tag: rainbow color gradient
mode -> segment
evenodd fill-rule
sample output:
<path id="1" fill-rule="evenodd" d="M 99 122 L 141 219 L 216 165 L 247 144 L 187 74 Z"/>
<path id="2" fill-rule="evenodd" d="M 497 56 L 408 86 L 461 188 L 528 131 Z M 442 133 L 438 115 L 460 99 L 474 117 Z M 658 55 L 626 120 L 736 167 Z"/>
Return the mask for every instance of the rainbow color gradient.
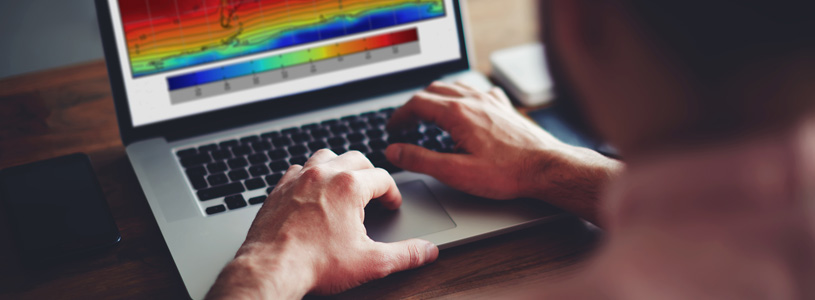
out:
<path id="1" fill-rule="evenodd" d="M 207 63 L 340 37 L 445 16 L 444 0 L 179 0 L 175 1 L 157 0 L 119 0 L 130 62 L 134 78 L 142 76 L 199 65 Z"/>
<path id="2" fill-rule="evenodd" d="M 411 29 L 403 31 L 390 33 L 362 39 L 297 51 L 246 62 L 231 65 L 168 78 L 169 91 L 175 90 L 244 76 L 276 70 L 292 66 L 333 58 L 343 55 L 354 54 L 376 49 L 384 48 L 417 41 L 419 40 L 417 29 Z"/>

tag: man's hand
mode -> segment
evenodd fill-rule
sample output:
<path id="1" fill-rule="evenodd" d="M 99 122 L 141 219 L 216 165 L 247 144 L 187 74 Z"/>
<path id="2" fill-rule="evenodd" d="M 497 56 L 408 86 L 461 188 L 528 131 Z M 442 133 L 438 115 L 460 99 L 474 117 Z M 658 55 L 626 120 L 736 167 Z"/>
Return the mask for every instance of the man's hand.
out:
<path id="1" fill-rule="evenodd" d="M 433 261 L 438 257 L 438 248 L 429 242 L 416 239 L 389 244 L 375 242 L 369 238 L 363 225 L 365 207 L 370 200 L 377 199 L 388 209 L 399 209 L 402 199 L 393 179 L 385 170 L 375 168 L 360 152 L 350 152 L 339 156 L 328 150 L 320 150 L 303 166 L 294 165 L 287 172 L 259 212 L 251 227 L 246 240 L 231 263 L 222 272 L 207 298 L 300 298 L 307 293 L 334 294 L 395 272 L 418 267 Z"/>
<path id="2" fill-rule="evenodd" d="M 588 149 L 571 146 L 561 142 L 519 114 L 502 91 L 496 88 L 484 93 L 461 83 L 451 84 L 436 82 L 421 92 L 394 113 L 388 125 L 389 131 L 396 131 L 414 126 L 418 120 L 427 120 L 448 131 L 457 144 L 458 154 L 437 153 L 414 145 L 404 144 L 392 144 L 386 151 L 387 158 L 397 166 L 407 170 L 427 174 L 457 189 L 479 196 L 495 199 L 509 199 L 528 197 L 545 200 L 595 222 L 596 199 L 598 189 L 620 165 L 616 162 Z"/>

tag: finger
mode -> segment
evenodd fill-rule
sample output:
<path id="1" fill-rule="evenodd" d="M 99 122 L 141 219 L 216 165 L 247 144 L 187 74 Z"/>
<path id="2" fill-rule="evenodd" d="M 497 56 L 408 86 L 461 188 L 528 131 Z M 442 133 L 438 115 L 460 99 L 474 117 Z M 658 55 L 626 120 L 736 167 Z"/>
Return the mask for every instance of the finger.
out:
<path id="1" fill-rule="evenodd" d="M 288 169 L 278 183 L 277 186 L 279 186 L 288 181 L 296 177 L 300 172 L 303 168 L 303 166 L 297 165 L 293 165 L 288 168 Z"/>
<path id="2" fill-rule="evenodd" d="M 442 82 L 437 81 L 429 85 L 425 90 L 429 92 L 447 96 L 458 97 L 464 97 L 468 94 L 468 90 L 460 86 L 449 84 Z"/>
<path id="3" fill-rule="evenodd" d="M 472 85 L 469 84 L 463 81 L 459 80 L 460 81 L 457 81 L 453 84 L 465 90 L 467 90 L 471 92 L 480 92 L 479 90 Z"/>
<path id="4" fill-rule="evenodd" d="M 315 165 L 324 163 L 330 161 L 338 156 L 332 151 L 327 149 L 321 149 L 314 153 L 306 163 L 303 167 L 309 167 Z"/>
<path id="5" fill-rule="evenodd" d="M 441 153 L 429 150 L 425 148 L 410 144 L 392 144 L 386 150 L 386 156 L 390 162 L 398 167 L 409 171 L 426 174 L 442 181 L 448 181 L 462 170 L 467 168 L 471 164 L 471 160 L 464 155 L 460 154 L 453 154 Z"/>
<path id="6" fill-rule="evenodd" d="M 398 209 L 401 205 L 402 201 L 402 197 L 394 180 L 390 174 L 383 169 L 377 168 L 375 169 L 368 169 L 356 171 L 353 173 L 363 182 L 367 183 L 367 187 L 371 193 L 371 197 L 369 199 L 365 199 L 363 204 L 367 205 L 371 199 L 378 199 L 385 208 L 392 210 Z"/>
<path id="7" fill-rule="evenodd" d="M 370 161 L 365 155 L 358 151 L 349 151 L 333 159 L 329 162 L 327 164 L 334 168 L 341 170 L 352 170 L 373 169 L 374 167 Z"/>
<path id="8" fill-rule="evenodd" d="M 440 95 L 426 92 L 419 92 L 413 96 L 413 98 L 400 108 L 393 113 L 387 126 L 388 130 L 392 132 L 411 127 L 416 125 L 417 121 L 420 119 L 432 122 L 444 128 L 449 124 L 450 118 L 444 117 L 448 115 L 450 99 Z"/>
<path id="9" fill-rule="evenodd" d="M 391 243 L 377 243 L 379 252 L 381 252 L 383 259 L 378 267 L 385 274 L 389 274 L 419 267 L 430 263 L 434 261 L 438 258 L 439 252 L 438 247 L 432 243 L 428 241 L 417 239 L 411 239 L 409 240 Z"/>
<path id="10" fill-rule="evenodd" d="M 494 87 L 487 93 L 494 97 L 502 103 L 511 105 L 511 101 L 510 100 L 503 89 L 496 87 Z"/>

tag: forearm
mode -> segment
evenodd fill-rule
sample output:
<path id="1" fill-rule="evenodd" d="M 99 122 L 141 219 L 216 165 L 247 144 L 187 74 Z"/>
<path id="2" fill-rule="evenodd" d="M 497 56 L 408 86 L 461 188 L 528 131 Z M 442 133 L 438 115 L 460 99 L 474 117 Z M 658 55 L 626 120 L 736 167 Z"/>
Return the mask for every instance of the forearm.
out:
<path id="1" fill-rule="evenodd" d="M 264 246 L 244 246 L 237 257 L 225 267 L 206 297 L 208 299 L 300 299 L 307 294 L 313 281 L 308 268 L 298 264 L 294 255 L 274 250 Z"/>
<path id="2" fill-rule="evenodd" d="M 603 188 L 615 177 L 622 172 L 624 165 L 619 161 L 609 158 L 589 149 L 573 147 L 569 146 L 562 154 L 559 159 L 552 159 L 551 152 L 539 157 L 546 157 L 532 164 L 536 175 L 531 177 L 530 197 L 544 201 L 600 226 L 599 221 L 600 198 Z"/>

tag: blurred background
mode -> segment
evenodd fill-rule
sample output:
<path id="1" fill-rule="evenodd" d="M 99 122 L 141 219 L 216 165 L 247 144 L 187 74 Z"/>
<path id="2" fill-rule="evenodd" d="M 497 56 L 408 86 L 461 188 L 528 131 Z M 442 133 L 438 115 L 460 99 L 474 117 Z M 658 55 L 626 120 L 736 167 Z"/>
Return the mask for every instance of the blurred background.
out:
<path id="1" fill-rule="evenodd" d="M 0 59 L 0 79 L 26 73 L 101 59 L 104 57 L 100 39 L 93 0 L 2 0 L 0 4 Z M 473 10 L 474 14 L 493 13 L 513 16 L 513 32 L 506 32 L 507 25 L 499 26 L 485 22 L 471 25 L 473 31 L 485 41 L 498 39 L 502 41 L 501 45 L 516 45 L 535 40 L 534 6 L 535 0 L 464 0 L 469 4 L 484 8 Z M 490 65 L 485 57 L 495 50 L 496 43 L 481 43 L 475 39 L 474 46 L 478 58 L 477 63 L 479 70 L 488 71 Z M 473 15 L 476 19 L 506 22 L 506 18 L 486 18 Z"/>

